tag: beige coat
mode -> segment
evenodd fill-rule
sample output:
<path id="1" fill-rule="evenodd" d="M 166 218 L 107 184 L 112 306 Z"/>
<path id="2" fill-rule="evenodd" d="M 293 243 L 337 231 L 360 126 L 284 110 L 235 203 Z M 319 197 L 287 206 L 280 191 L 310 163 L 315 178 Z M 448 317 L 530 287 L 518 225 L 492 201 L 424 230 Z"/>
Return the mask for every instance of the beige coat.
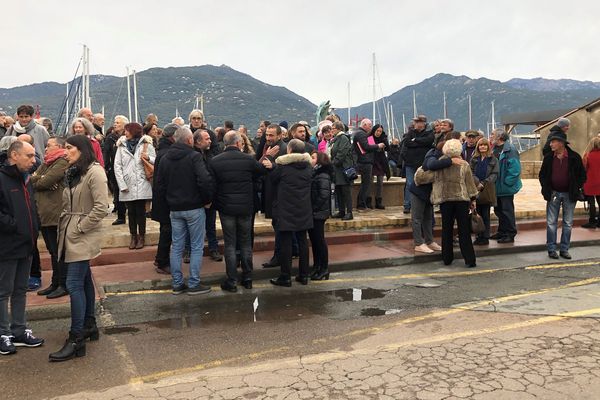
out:
<path id="1" fill-rule="evenodd" d="M 100 248 L 102 240 L 102 220 L 108 213 L 108 194 L 106 173 L 99 163 L 93 163 L 75 187 L 71 188 L 66 187 L 63 192 L 62 204 L 63 208 L 59 221 L 59 259 L 64 254 L 66 263 L 93 259 L 101 253 Z"/>
<path id="2" fill-rule="evenodd" d="M 450 167 L 435 171 L 435 178 L 432 186 L 431 201 L 432 204 L 439 204 L 451 201 L 470 201 L 477 196 L 478 191 L 474 183 L 472 172 L 468 163 L 464 163 L 462 166 L 452 164 Z"/>

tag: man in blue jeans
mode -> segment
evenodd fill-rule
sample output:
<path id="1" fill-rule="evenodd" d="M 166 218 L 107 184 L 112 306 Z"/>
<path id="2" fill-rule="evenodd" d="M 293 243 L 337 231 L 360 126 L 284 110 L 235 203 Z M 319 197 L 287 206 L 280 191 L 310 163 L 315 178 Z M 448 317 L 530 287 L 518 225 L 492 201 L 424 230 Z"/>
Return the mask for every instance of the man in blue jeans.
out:
<path id="1" fill-rule="evenodd" d="M 157 183 L 158 187 L 158 195 L 166 201 L 169 207 L 172 230 L 172 245 L 170 257 L 171 274 L 173 279 L 173 294 L 177 295 L 187 291 L 188 295 L 207 293 L 211 290 L 209 286 L 200 285 L 200 272 L 202 261 L 206 218 L 205 209 L 210 207 L 214 190 L 214 185 L 201 154 L 193 150 L 194 138 L 190 129 L 186 127 L 180 127 L 174 134 L 174 143 L 163 158 L 159 166 Z M 187 237 L 191 244 L 190 258 L 190 275 L 187 286 L 184 282 L 181 267 Z"/>
<path id="2" fill-rule="evenodd" d="M 550 134 L 547 141 L 551 150 L 544 157 L 539 176 L 544 198 L 547 202 L 547 248 L 549 257 L 553 259 L 563 258 L 570 259 L 569 249 L 574 211 L 581 189 L 586 179 L 586 173 L 580 155 L 569 147 L 565 132 L 557 131 Z M 559 251 L 557 255 L 557 232 L 558 216 L 562 204 L 563 217 L 562 230 Z"/>
<path id="3" fill-rule="evenodd" d="M 401 145 L 401 157 L 404 163 L 404 167 L 406 175 L 406 179 L 404 201 L 404 214 L 409 214 L 411 209 L 410 194 L 406 189 L 413 184 L 415 171 L 422 165 L 428 151 L 433 148 L 434 136 L 433 132 L 427 129 L 427 117 L 424 115 L 419 115 L 413 119 L 414 128 L 410 129 L 403 137 Z M 450 132 L 453 128 L 453 124 L 451 120 L 446 120 L 446 130 Z"/>

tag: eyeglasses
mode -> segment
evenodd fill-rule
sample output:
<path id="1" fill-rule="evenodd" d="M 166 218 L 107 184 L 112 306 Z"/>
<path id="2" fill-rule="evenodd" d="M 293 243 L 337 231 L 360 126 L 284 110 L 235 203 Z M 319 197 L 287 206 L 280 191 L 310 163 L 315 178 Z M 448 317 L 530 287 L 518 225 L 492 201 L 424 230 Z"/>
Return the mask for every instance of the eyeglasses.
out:
<path id="1" fill-rule="evenodd" d="M 203 118 L 201 117 L 192 117 L 191 120 L 203 120 Z"/>

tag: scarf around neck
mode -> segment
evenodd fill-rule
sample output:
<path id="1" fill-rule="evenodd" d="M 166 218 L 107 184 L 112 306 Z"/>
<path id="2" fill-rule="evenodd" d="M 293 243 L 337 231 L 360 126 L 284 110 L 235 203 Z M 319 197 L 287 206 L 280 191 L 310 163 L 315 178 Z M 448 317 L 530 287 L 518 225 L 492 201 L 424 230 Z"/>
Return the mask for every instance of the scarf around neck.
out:
<path id="1" fill-rule="evenodd" d="M 28 125 L 24 127 L 22 126 L 21 125 L 19 121 L 16 121 L 13 126 L 14 131 L 18 134 L 22 134 L 26 133 L 34 128 L 36 123 L 33 119 Z"/>
<path id="2" fill-rule="evenodd" d="M 44 155 L 44 164 L 49 165 L 50 165 L 60 158 L 65 157 L 66 153 L 65 149 L 58 149 Z"/>

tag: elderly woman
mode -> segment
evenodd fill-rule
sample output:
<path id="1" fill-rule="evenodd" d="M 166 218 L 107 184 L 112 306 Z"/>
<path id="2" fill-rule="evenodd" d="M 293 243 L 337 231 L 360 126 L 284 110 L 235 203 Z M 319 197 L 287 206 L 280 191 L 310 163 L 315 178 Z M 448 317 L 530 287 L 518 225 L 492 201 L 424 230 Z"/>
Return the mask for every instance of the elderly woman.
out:
<path id="1" fill-rule="evenodd" d="M 435 171 L 435 175 L 432 190 L 431 199 L 433 204 L 440 204 L 442 220 L 442 255 L 444 264 L 448 265 L 452 263 L 454 257 L 453 252 L 453 229 L 455 220 L 458 226 L 460 250 L 465 262 L 466 267 L 471 268 L 476 267 L 476 259 L 470 234 L 469 210 L 475 208 L 475 200 L 478 193 L 469 164 L 464 161 L 459 164 L 453 164 L 447 168 Z M 447 140 L 442 149 L 444 157 L 452 159 L 461 159 L 462 143 L 456 139 Z"/>
<path id="2" fill-rule="evenodd" d="M 100 143 L 95 139 L 96 131 L 93 125 L 90 121 L 85 118 L 75 118 L 69 127 L 68 136 L 79 135 L 83 135 L 88 137 L 91 143 L 96 159 L 102 167 L 104 167 L 104 163 L 102 151 Z"/>
<path id="3" fill-rule="evenodd" d="M 125 127 L 125 134 L 116 143 L 117 149 L 114 164 L 115 175 L 120 192 L 119 200 L 125 203 L 127 208 L 130 234 L 130 242 L 129 249 L 142 249 L 145 244 L 146 222 L 145 202 L 152 199 L 152 189 L 151 184 L 146 175 L 142 158 L 154 165 L 156 154 L 151 136 L 143 135 L 143 127 L 137 123 L 127 123 Z"/>
<path id="4" fill-rule="evenodd" d="M 77 357 L 85 356 L 86 352 L 85 339 L 98 340 L 99 335 L 95 317 L 95 291 L 90 268 L 90 260 L 100 255 L 100 246 L 102 235 L 102 220 L 107 214 L 108 194 L 106 173 L 102 167 L 97 163 L 89 140 L 80 136 L 71 136 L 66 141 L 66 159 L 69 165 L 65 175 L 65 187 L 62 198 L 62 211 L 59 220 L 58 258 L 67 264 L 67 277 L 66 284 L 70 295 L 71 311 L 71 327 L 68 339 L 60 350 L 49 355 L 50 361 L 64 361 Z"/>

